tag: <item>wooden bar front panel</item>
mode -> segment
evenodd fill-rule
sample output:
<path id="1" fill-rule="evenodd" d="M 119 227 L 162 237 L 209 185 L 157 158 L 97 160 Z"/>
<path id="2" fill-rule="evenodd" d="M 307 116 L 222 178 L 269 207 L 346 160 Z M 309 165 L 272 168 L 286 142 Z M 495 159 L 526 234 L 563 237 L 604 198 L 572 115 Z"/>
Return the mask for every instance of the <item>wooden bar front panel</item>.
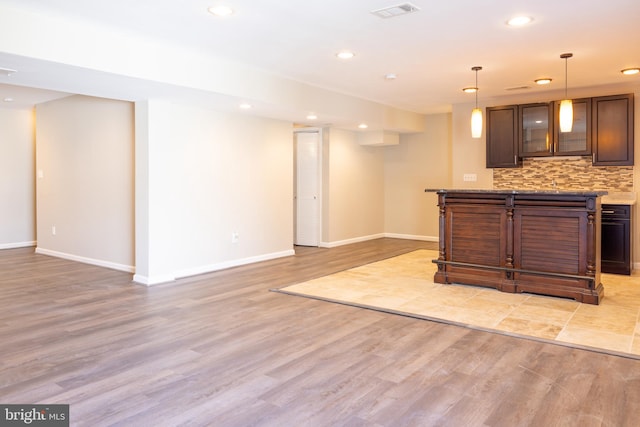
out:
<path id="1" fill-rule="evenodd" d="M 600 283 L 600 209 L 597 195 L 551 193 L 547 195 L 540 193 L 486 192 L 458 192 L 451 190 L 439 192 L 439 203 L 441 219 L 440 251 L 438 261 L 438 270 L 434 278 L 437 283 L 458 283 L 491 287 L 508 292 L 526 292 L 572 298 L 582 302 L 597 304 L 603 295 L 603 289 Z"/>
<path id="2" fill-rule="evenodd" d="M 466 264 L 478 264 L 499 267 L 503 266 L 506 248 L 506 216 L 505 211 L 501 206 L 481 205 L 470 205 L 460 204 L 447 211 L 447 228 L 450 232 L 448 241 L 446 245 L 449 249 L 451 258 Z M 487 270 L 481 271 L 463 266 L 451 266 L 448 272 L 449 279 L 463 283 L 473 280 L 476 284 L 493 287 L 497 280 L 501 281 L 502 273 L 498 271 Z"/>

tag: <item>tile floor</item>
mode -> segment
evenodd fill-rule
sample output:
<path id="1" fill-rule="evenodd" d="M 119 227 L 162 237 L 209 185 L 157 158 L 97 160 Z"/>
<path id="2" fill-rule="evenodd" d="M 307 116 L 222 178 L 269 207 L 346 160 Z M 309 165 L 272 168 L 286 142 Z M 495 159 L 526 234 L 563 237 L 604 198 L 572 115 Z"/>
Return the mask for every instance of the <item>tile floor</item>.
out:
<path id="1" fill-rule="evenodd" d="M 599 305 L 584 304 L 568 299 L 527 294 L 510 294 L 487 288 L 462 285 L 449 285 L 435 284 L 432 279 L 437 267 L 430 260 L 437 258 L 437 251 L 420 250 L 280 289 L 286 292 L 362 305 L 459 323 L 478 328 L 494 330 L 605 350 L 610 352 L 640 355 L 640 275 L 627 276 L 602 274 L 605 296 Z"/>

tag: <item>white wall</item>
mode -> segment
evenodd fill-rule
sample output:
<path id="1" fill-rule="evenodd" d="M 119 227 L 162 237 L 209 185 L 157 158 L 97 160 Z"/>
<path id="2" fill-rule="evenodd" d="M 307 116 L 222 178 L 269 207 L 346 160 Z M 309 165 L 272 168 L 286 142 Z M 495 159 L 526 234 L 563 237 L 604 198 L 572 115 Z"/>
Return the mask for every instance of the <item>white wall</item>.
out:
<path id="1" fill-rule="evenodd" d="M 41 105 L 37 107 L 38 167 L 45 175 L 38 182 L 38 211 L 39 249 L 99 261 L 116 268 L 135 265 L 140 281 L 152 283 L 293 253 L 293 151 L 291 123 L 217 112 L 160 101 L 136 103 L 136 226 L 135 257 L 133 261 L 132 126 L 131 104 L 78 96 Z M 470 138 L 469 121 L 472 105 L 454 105 L 452 114 L 426 116 L 424 133 L 402 135 L 399 146 L 371 147 L 357 145 L 357 133 L 333 128 L 323 130 L 323 245 L 333 246 L 383 235 L 431 240 L 437 236 L 437 212 L 435 195 L 422 192 L 426 188 L 492 188 L 492 170 L 485 168 L 485 141 Z M 0 111 L 1 133 L 13 132 L 29 146 L 33 123 L 29 113 Z M 33 182 L 33 164 L 26 147 L 20 144 L 23 167 L 9 178 L 22 174 L 24 181 L 14 180 L 24 190 L 20 195 L 27 216 L 15 213 L 14 221 L 29 221 L 28 195 Z M 464 173 L 477 173 L 478 182 L 463 182 Z M 634 259 L 638 260 L 640 239 L 636 232 Z M 636 92 L 636 128 L 640 110 L 640 95 Z M 5 174 L 19 162 L 8 162 L 0 171 Z M 33 237 L 20 237 L 10 242 L 32 241 Z M 233 231 L 241 237 L 236 244 L 231 242 Z M 3 197 L 16 189 L 3 186 Z M 56 225 L 57 236 L 51 236 L 51 225 Z M 25 234 L 34 231 L 26 225 Z"/>
<path id="2" fill-rule="evenodd" d="M 35 181 L 34 157 L 35 153 L 34 142 L 34 116 L 32 110 L 0 109 L 0 249 L 12 248 L 35 245 Z"/>
<path id="3" fill-rule="evenodd" d="M 458 104 L 453 106 L 452 137 L 452 156 L 453 160 L 452 169 L 452 188 L 474 188 L 491 189 L 493 186 L 493 169 L 486 169 L 486 145 L 485 141 L 486 129 L 486 115 L 483 108 L 483 130 L 481 138 L 475 139 L 471 137 L 471 128 L 470 121 L 473 104 Z M 476 175 L 476 181 L 464 181 L 464 174 Z"/>
<path id="4" fill-rule="evenodd" d="M 93 263 L 127 271 L 133 271 L 134 253 L 134 204 L 133 198 L 134 180 L 133 105 L 127 102 L 80 96 L 73 96 L 36 105 L 36 169 L 38 176 L 36 183 L 38 252 Z"/>
<path id="5" fill-rule="evenodd" d="M 400 145 L 384 147 L 385 211 L 385 232 L 387 236 L 433 241 L 438 241 L 438 218 L 437 195 L 431 192 L 425 194 L 424 189 L 450 188 L 452 179 L 451 172 L 452 168 L 451 113 L 425 116 L 425 133 L 400 135 Z"/>
<path id="6" fill-rule="evenodd" d="M 362 146 L 358 144 L 356 132 L 333 128 L 322 133 L 325 139 L 323 154 L 323 246 L 332 246 L 381 236 L 384 232 L 384 152 L 382 147 Z"/>
<path id="7" fill-rule="evenodd" d="M 293 254 L 293 143 L 291 123 L 236 114 L 224 113 L 157 100 L 136 103 L 136 203 L 139 210 L 136 215 L 136 281 L 151 284 L 236 265 Z M 240 237 L 236 243 L 232 243 L 232 232 Z"/>

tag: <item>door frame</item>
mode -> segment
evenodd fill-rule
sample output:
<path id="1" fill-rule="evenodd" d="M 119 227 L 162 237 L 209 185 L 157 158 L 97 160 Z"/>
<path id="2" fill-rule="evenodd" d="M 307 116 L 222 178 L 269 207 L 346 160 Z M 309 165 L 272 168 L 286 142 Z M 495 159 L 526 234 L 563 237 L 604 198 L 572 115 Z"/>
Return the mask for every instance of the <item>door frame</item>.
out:
<path id="1" fill-rule="evenodd" d="M 297 188 L 298 184 L 297 161 L 298 152 L 297 147 L 297 134 L 302 133 L 318 133 L 317 150 L 318 154 L 317 165 L 317 181 L 318 187 L 317 202 L 317 217 L 318 219 L 316 232 L 317 238 L 317 246 L 321 248 L 322 244 L 323 217 L 322 213 L 323 209 L 323 152 L 324 142 L 323 129 L 314 127 L 294 129 L 293 136 L 293 155 L 294 157 L 293 166 L 293 243 L 295 246 L 297 239 L 298 209 L 297 202 Z"/>

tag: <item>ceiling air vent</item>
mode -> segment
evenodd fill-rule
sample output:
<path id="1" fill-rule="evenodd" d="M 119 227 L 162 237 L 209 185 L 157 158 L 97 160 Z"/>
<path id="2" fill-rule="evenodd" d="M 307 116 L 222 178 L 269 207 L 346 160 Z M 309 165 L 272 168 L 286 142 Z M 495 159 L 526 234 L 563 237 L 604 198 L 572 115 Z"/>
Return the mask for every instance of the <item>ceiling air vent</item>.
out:
<path id="1" fill-rule="evenodd" d="M 531 86 L 528 86 L 524 85 L 522 86 L 520 86 L 508 87 L 504 89 L 507 91 L 526 90 L 531 89 Z"/>
<path id="2" fill-rule="evenodd" d="M 405 3 L 396 5 L 383 8 L 371 11 L 371 13 L 379 17 L 384 18 L 390 18 L 419 11 L 420 9 L 416 6 L 410 3 Z"/>
<path id="3" fill-rule="evenodd" d="M 17 71 L 12 69 L 0 67 L 0 75 L 7 76 L 9 76 L 17 72 Z"/>

